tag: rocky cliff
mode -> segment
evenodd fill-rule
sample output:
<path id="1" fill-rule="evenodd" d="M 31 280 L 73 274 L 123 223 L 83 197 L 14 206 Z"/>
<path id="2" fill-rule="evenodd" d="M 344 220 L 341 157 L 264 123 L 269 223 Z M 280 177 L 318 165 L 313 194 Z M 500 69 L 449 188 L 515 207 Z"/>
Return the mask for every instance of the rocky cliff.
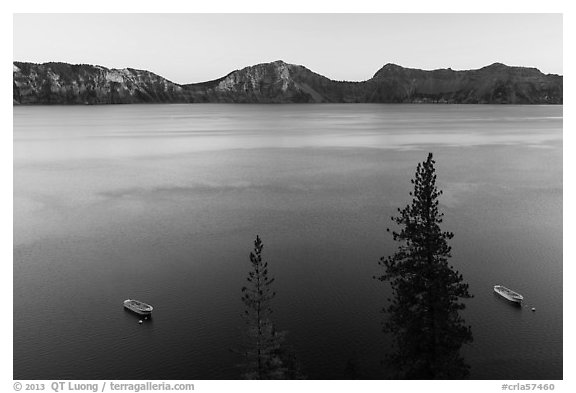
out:
<path id="1" fill-rule="evenodd" d="M 304 66 L 289 64 L 282 61 L 277 61 L 243 68 L 213 81 L 193 84 L 178 85 L 148 71 L 129 69 L 116 70 L 98 66 L 52 63 L 38 64 L 14 62 L 13 98 L 15 103 L 30 104 L 72 104 L 212 102 L 221 103 L 362 103 L 467 103 L 498 104 L 563 104 L 563 77 L 556 75 L 545 75 L 535 68 L 511 67 L 498 63 L 477 70 L 457 71 L 446 69 L 428 71 L 406 68 L 392 64 L 385 65 L 370 79 L 360 82 L 335 81 L 313 72 Z"/>
<path id="2" fill-rule="evenodd" d="M 511 67 L 500 63 L 496 63 L 477 70 L 459 71 L 444 69 L 429 71 L 405 68 L 392 64 L 387 64 L 376 73 L 372 79 L 377 82 L 379 91 L 382 100 L 396 100 L 400 102 L 435 102 L 458 103 L 511 104 L 561 104 L 563 100 L 563 77 L 556 75 L 545 75 L 535 68 Z"/>
<path id="3" fill-rule="evenodd" d="M 15 103 L 28 104 L 105 104 L 130 103 L 183 102 L 187 102 L 187 95 L 182 87 L 148 71 L 137 70 L 129 68 L 125 69 L 109 69 L 101 66 L 83 65 L 74 65 L 63 63 L 48 63 L 40 64 L 13 62 L 13 99 Z"/>

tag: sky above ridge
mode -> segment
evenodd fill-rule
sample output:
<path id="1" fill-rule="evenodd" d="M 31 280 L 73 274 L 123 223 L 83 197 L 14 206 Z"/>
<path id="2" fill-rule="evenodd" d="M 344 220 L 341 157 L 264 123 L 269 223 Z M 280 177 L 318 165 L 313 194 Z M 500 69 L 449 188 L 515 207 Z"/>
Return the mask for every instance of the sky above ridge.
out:
<path id="1" fill-rule="evenodd" d="M 193 83 L 219 78 L 236 69 L 255 64 L 279 60 L 302 65 L 331 79 L 356 81 L 368 79 L 386 63 L 394 63 L 405 67 L 425 69 L 450 68 L 457 70 L 480 68 L 495 62 L 518 66 L 535 67 L 546 73 L 562 74 L 562 14 L 14 14 L 13 60 L 41 63 L 51 61 L 94 64 L 112 68 L 133 68 L 149 70 L 178 83 Z"/>

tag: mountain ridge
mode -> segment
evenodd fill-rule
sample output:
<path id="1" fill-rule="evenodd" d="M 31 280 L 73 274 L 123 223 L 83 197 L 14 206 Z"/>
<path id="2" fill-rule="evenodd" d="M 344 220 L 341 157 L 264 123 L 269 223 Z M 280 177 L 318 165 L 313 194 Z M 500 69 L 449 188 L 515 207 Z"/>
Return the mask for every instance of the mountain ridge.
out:
<path id="1" fill-rule="evenodd" d="M 13 61 L 13 104 L 102 104 L 155 103 L 444 103 L 467 104 L 563 104 L 563 77 L 555 74 L 544 74 L 534 67 L 512 67 L 498 62 L 475 70 L 454 70 L 450 68 L 431 70 L 407 68 L 391 63 L 384 64 L 369 80 L 355 82 L 332 80 L 305 67 L 278 60 L 268 63 L 262 63 L 235 70 L 220 78 L 198 83 L 178 84 L 149 71 L 130 68 L 116 69 L 95 65 L 52 62 L 39 64 Z"/>

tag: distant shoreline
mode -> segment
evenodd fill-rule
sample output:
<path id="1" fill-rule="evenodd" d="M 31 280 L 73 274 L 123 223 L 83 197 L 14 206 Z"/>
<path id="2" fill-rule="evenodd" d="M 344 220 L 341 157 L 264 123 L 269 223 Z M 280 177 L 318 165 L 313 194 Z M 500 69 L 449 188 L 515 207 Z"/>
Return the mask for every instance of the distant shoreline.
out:
<path id="1" fill-rule="evenodd" d="M 62 103 L 13 103 L 13 107 L 59 107 L 63 106 L 67 107 L 114 106 L 153 105 L 228 105 L 249 106 L 253 105 L 270 106 L 311 106 L 334 105 L 387 105 L 398 106 L 402 105 L 417 106 L 532 106 L 563 106 L 563 103 L 539 104 L 519 104 L 497 103 L 408 103 L 381 103 L 365 102 L 355 103 L 333 102 L 312 103 L 272 102 L 253 103 L 213 102 L 196 102 L 192 103 L 182 102 L 135 102 L 133 103 L 100 103 L 88 104 L 74 103 L 70 104 Z"/>
<path id="2" fill-rule="evenodd" d="M 449 68 L 429 71 L 407 68 L 392 64 L 387 64 L 377 71 L 372 78 L 359 82 L 335 81 L 316 73 L 301 65 L 289 64 L 279 60 L 271 63 L 258 64 L 234 71 L 218 79 L 194 84 L 177 84 L 149 71 L 132 69 L 109 69 L 105 67 L 82 64 L 76 65 L 55 62 L 39 64 L 20 62 L 13 62 L 13 105 L 88 105 L 154 103 L 228 103 L 251 104 L 374 103 L 383 104 L 471 104 L 558 105 L 563 103 L 563 76 L 552 74 L 543 74 L 537 68 L 507 66 L 499 62 L 476 70 L 456 71 Z"/>

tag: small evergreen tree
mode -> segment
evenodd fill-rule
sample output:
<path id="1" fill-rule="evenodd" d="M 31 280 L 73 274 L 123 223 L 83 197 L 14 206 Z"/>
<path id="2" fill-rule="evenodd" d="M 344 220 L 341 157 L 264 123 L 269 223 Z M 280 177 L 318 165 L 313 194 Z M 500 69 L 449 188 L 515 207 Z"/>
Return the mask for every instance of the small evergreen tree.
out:
<path id="1" fill-rule="evenodd" d="M 283 352 L 281 345 L 285 335 L 277 331 L 270 318 L 272 312 L 271 301 L 277 294 L 272 290 L 271 285 L 275 280 L 268 275 L 268 263 L 263 261 L 262 256 L 263 243 L 257 235 L 254 245 L 254 251 L 250 253 L 250 258 L 252 269 L 248 274 L 247 280 L 249 284 L 242 288 L 242 300 L 246 307 L 244 315 L 248 325 L 247 339 L 248 338 L 247 348 L 245 352 L 247 369 L 244 375 L 245 379 L 285 379 L 287 370 L 281 358 Z"/>
<path id="2" fill-rule="evenodd" d="M 393 299 L 388 299 L 390 303 L 383 311 L 389 315 L 383 330 L 395 337 L 395 351 L 387 357 L 388 364 L 395 372 L 395 377 L 411 379 L 455 379 L 467 377 L 470 369 L 459 353 L 461 346 L 472 341 L 471 331 L 458 312 L 466 307 L 460 300 L 471 296 L 461 274 L 447 263 L 452 254 L 448 242 L 454 235 L 450 232 L 443 232 L 440 227 L 443 215 L 438 208 L 438 198 L 443 192 L 437 189 L 433 155 L 429 153 L 427 160 L 418 165 L 415 177 L 412 181 L 415 190 L 409 194 L 413 197 L 412 203 L 403 209 L 398 209 L 399 215 L 391 219 L 401 227 L 400 232 L 392 231 L 393 239 L 401 244 L 395 254 L 381 259 L 379 264 L 385 268 L 385 273 L 377 279 L 389 282 L 392 289 Z"/>

